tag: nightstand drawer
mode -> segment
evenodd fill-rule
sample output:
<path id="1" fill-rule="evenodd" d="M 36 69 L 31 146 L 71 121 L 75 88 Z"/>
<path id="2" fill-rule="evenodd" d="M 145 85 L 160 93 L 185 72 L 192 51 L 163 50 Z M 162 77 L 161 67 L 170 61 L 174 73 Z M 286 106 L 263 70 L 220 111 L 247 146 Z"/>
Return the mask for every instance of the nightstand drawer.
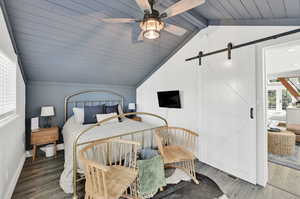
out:
<path id="1" fill-rule="evenodd" d="M 137 121 L 141 122 L 142 120 L 142 118 L 138 116 L 134 115 L 135 116 L 130 115 L 125 117 L 127 117 L 127 118 Z"/>
<path id="2" fill-rule="evenodd" d="M 31 144 L 38 144 L 36 145 L 46 144 L 57 141 L 59 137 L 58 135 L 59 129 L 56 127 L 51 127 L 53 128 L 48 128 L 40 129 L 40 130 L 36 132 L 32 132 L 31 137 Z"/>
<path id="3" fill-rule="evenodd" d="M 143 118 L 136 116 L 130 119 L 133 119 L 131 120 L 140 121 L 141 123 L 142 119 Z"/>
<path id="4" fill-rule="evenodd" d="M 45 133 L 32 133 L 32 137 L 31 140 L 32 144 L 46 144 L 52 141 L 54 141 L 58 140 L 58 134 L 56 133 L 49 133 L 43 132 Z"/>

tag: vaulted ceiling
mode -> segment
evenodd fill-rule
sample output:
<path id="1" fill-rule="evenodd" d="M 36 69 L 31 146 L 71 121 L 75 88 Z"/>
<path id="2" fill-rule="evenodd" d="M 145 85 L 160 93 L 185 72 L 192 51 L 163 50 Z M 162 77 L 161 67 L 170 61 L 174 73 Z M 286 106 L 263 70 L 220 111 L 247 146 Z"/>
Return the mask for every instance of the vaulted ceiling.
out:
<path id="1" fill-rule="evenodd" d="M 300 51 L 300 40 L 290 42 L 286 43 L 269 48 L 265 51 L 266 69 L 267 74 L 270 75 L 278 74 L 282 73 L 286 74 L 290 73 L 291 74 L 296 74 L 294 73 L 300 74 L 300 61 L 299 57 Z"/>
<path id="2" fill-rule="evenodd" d="M 5 7 L 22 65 L 28 80 L 106 84 L 127 85 L 133 86 L 142 80 L 197 32 L 210 24 L 217 25 L 300 25 L 300 0 L 207 0 L 205 4 L 177 16 L 167 19 L 168 23 L 180 26 L 189 31 L 183 36 L 179 37 L 166 32 L 162 33 L 160 38 L 156 40 L 146 40 L 142 42 L 133 42 L 132 38 L 137 34 L 138 27 L 130 24 L 112 24 L 104 23 L 98 19 L 105 17 L 116 17 L 141 18 L 143 14 L 134 0 L 30 0 L 5 0 Z M 169 0 L 160 0 L 158 9 L 162 10 L 177 1 Z"/>

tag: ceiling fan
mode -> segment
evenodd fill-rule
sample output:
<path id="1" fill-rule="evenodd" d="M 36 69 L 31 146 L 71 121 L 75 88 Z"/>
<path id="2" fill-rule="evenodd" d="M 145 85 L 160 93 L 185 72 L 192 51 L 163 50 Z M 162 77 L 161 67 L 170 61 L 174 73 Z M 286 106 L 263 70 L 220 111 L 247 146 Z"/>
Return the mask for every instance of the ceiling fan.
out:
<path id="1" fill-rule="evenodd" d="M 157 39 L 160 35 L 160 31 L 164 30 L 169 32 L 175 35 L 182 36 L 187 32 L 184 28 L 163 22 L 163 20 L 177 15 L 189 10 L 202 4 L 205 3 L 205 0 L 181 0 L 171 6 L 165 10 L 161 14 L 158 10 L 154 9 L 154 6 L 157 2 L 157 0 L 135 0 L 139 7 L 143 11 L 144 15 L 143 19 L 119 18 L 105 18 L 101 20 L 109 23 L 139 23 L 139 27 L 142 29 L 138 37 L 138 41 L 142 41 L 144 37 L 148 39 Z"/>

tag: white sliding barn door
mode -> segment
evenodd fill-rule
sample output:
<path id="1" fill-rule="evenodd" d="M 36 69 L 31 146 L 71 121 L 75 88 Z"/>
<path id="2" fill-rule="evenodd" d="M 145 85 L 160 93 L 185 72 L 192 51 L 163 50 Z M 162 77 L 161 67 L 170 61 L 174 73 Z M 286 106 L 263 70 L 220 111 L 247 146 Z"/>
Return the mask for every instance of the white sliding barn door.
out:
<path id="1" fill-rule="evenodd" d="M 202 66 L 199 66 L 199 83 L 198 92 L 200 104 L 199 109 L 200 149 L 199 159 L 215 167 L 252 183 L 256 183 L 256 123 L 255 112 L 256 94 L 255 71 L 255 47 L 251 46 L 232 51 L 232 61 L 227 61 L 227 53 L 218 54 L 203 58 L 202 62 Z M 251 109 L 253 109 L 253 120 L 251 117 Z"/>

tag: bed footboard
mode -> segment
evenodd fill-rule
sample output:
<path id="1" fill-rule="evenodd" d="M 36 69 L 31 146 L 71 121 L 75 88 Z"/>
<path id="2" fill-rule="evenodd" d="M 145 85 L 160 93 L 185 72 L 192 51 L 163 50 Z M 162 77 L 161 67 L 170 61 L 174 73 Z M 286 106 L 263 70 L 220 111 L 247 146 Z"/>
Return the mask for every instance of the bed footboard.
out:
<path id="1" fill-rule="evenodd" d="M 158 115 L 150 113 L 144 112 L 133 112 L 131 113 L 127 113 L 110 117 L 99 122 L 86 129 L 79 134 L 76 138 L 73 144 L 73 199 L 77 199 L 78 198 L 77 191 L 77 183 L 83 179 L 78 179 L 77 176 L 77 171 L 78 167 L 77 162 L 77 157 L 78 147 L 84 145 L 89 144 L 103 140 L 115 138 L 118 138 L 138 142 L 141 144 L 141 148 L 155 148 L 156 146 L 154 138 L 155 129 L 163 127 L 168 126 L 168 123 L 166 119 Z M 120 117 L 122 118 L 131 115 L 149 116 L 151 117 L 159 119 L 162 123 L 161 125 L 157 125 L 150 128 L 140 130 L 131 132 L 127 132 L 117 136 L 108 137 L 100 139 L 93 140 L 88 142 L 80 143 L 78 143 L 80 137 L 90 130 L 96 127 L 104 124 L 109 121 Z"/>

